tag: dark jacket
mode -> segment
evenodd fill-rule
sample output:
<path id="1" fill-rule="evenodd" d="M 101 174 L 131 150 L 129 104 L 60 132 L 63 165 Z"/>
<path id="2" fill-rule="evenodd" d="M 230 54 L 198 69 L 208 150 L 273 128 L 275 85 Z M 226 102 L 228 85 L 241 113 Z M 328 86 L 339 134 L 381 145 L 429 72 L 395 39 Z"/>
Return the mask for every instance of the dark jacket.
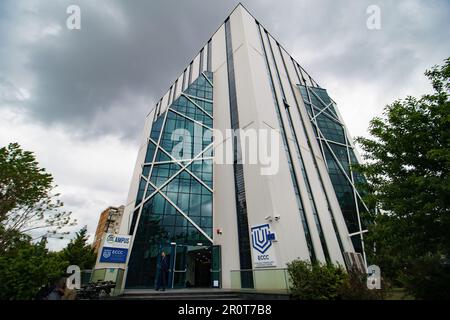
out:
<path id="1" fill-rule="evenodd" d="M 165 257 L 161 257 L 160 267 L 161 271 L 168 272 L 169 266 L 168 260 L 167 256 L 163 256 Z"/>

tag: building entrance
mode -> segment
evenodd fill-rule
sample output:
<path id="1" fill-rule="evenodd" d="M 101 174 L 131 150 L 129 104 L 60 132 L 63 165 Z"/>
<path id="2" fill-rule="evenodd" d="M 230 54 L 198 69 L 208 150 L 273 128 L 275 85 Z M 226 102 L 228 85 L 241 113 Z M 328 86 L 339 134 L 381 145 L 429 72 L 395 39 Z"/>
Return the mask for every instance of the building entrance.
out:
<path id="1" fill-rule="evenodd" d="M 161 259 L 161 254 L 163 250 L 169 261 L 169 270 L 166 281 L 167 288 L 209 288 L 217 285 L 216 273 L 220 271 L 213 269 L 213 250 L 214 252 L 214 260 L 218 259 L 216 251 L 213 246 L 207 246 L 199 245 L 195 246 L 187 245 L 180 245 L 172 242 L 170 245 L 161 246 L 159 251 L 158 258 L 156 262 L 156 269 L 158 274 L 159 272 L 159 266 Z M 159 274 L 155 278 L 155 281 L 158 281 Z"/>

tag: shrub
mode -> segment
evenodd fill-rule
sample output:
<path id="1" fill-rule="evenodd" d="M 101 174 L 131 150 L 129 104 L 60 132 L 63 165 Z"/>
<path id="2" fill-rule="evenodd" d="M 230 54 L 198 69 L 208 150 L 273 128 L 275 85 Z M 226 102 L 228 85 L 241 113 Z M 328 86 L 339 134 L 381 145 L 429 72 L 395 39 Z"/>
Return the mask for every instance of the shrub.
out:
<path id="1" fill-rule="evenodd" d="M 312 263 L 300 260 L 295 260 L 288 264 L 288 271 L 291 281 L 291 294 L 294 299 L 307 300 L 372 300 L 383 299 L 386 295 L 386 284 L 382 282 L 382 290 L 371 290 L 367 288 L 366 274 L 354 269 L 347 272 L 343 267 L 329 263 L 325 264 L 319 263 Z"/>
<path id="2" fill-rule="evenodd" d="M 387 293 L 388 285 L 382 278 L 381 289 L 368 289 L 367 284 L 367 275 L 356 269 L 350 269 L 348 272 L 347 282 L 346 280 L 339 289 L 339 295 L 341 299 L 346 300 L 381 300 L 385 298 Z"/>
<path id="3" fill-rule="evenodd" d="M 288 264 L 288 272 L 292 282 L 291 290 L 292 298 L 304 300 L 332 300 L 339 299 L 339 288 L 349 279 L 345 271 L 342 267 L 331 264 L 310 263 L 310 262 L 299 260 L 295 260 Z"/>

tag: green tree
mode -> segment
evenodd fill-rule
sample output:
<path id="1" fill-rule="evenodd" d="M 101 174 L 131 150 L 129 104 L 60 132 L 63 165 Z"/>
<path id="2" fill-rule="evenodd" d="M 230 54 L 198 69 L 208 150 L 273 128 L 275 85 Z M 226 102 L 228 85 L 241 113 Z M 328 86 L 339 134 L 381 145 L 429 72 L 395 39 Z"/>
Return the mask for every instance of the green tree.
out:
<path id="1" fill-rule="evenodd" d="M 61 211 L 63 204 L 58 198 L 59 194 L 52 194 L 54 189 L 52 176 L 39 166 L 33 153 L 29 151 L 25 151 L 16 143 L 12 143 L 7 146 L 0 148 L 0 252 L 5 252 L 17 239 L 22 234 L 26 234 L 40 232 L 41 236 L 46 234 L 50 234 L 54 235 L 63 233 L 62 228 L 69 225 L 74 225 L 76 220 L 72 220 L 70 212 Z"/>
<path id="2" fill-rule="evenodd" d="M 64 275 L 64 270 L 66 263 L 62 258 L 58 253 L 50 252 L 46 249 L 46 241 L 44 240 L 36 244 L 30 242 L 31 238 L 29 236 L 28 241 L 21 241 L 12 249 L 0 255 L 0 300 L 21 300 L 34 298 L 42 285 L 53 282 Z"/>
<path id="3" fill-rule="evenodd" d="M 420 269 L 438 269 L 442 258 L 449 257 L 450 245 L 450 183 L 449 179 L 450 159 L 450 58 L 447 58 L 443 66 L 436 66 L 424 73 L 431 81 L 433 92 L 418 99 L 410 96 L 403 100 L 399 100 L 385 107 L 383 117 L 376 117 L 370 123 L 369 131 L 372 138 L 357 137 L 357 141 L 363 150 L 366 163 L 356 167 L 368 179 L 369 202 L 376 205 L 379 210 L 370 217 L 373 222 L 369 227 L 366 242 L 370 261 L 379 265 L 385 275 L 389 275 L 394 280 L 401 280 L 412 293 L 427 292 L 423 288 L 427 282 L 410 280 L 417 279 L 417 263 L 435 263 L 434 267 Z M 433 277 L 438 277 L 439 273 L 433 273 Z M 449 280 L 441 273 L 445 282 Z M 436 282 L 434 278 L 429 284 Z"/>
<path id="4" fill-rule="evenodd" d="M 88 239 L 87 231 L 87 227 L 85 226 L 76 234 L 75 238 L 71 240 L 67 247 L 62 250 L 60 254 L 63 260 L 67 261 L 68 265 L 78 265 L 81 270 L 87 269 L 91 269 L 95 265 L 96 259 L 96 255 L 91 245 L 87 243 Z"/>

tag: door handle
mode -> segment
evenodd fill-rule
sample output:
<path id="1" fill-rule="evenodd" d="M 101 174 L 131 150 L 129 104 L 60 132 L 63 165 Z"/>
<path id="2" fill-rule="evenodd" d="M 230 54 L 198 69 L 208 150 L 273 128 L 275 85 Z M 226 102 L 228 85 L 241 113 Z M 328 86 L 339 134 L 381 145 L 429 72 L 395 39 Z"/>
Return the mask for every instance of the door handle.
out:
<path id="1" fill-rule="evenodd" d="M 174 272 L 187 272 L 187 269 L 183 269 L 185 270 L 174 270 Z"/>

